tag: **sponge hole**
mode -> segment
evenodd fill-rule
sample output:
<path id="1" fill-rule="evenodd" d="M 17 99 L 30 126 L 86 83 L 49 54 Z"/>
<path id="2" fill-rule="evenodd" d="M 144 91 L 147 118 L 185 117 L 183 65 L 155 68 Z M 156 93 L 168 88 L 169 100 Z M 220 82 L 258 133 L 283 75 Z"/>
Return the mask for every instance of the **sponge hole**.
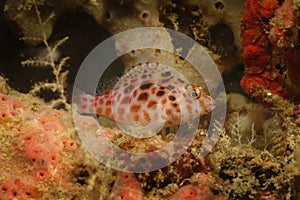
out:
<path id="1" fill-rule="evenodd" d="M 154 50 L 156 55 L 160 55 L 161 54 L 161 50 L 160 49 L 156 49 Z"/>
<path id="2" fill-rule="evenodd" d="M 216 2 L 215 4 L 215 8 L 218 10 L 222 10 L 224 8 L 224 4 L 221 2 Z"/>
<path id="3" fill-rule="evenodd" d="M 3 96 L 1 96 L 0 99 L 3 101 L 7 101 L 7 97 Z"/>
<path id="4" fill-rule="evenodd" d="M 147 11 L 143 11 L 140 16 L 142 18 L 140 19 L 146 20 L 150 17 L 150 13 Z"/>
<path id="5" fill-rule="evenodd" d="M 106 21 L 110 21 L 112 18 L 112 13 L 108 11 L 105 13 L 105 19 Z"/>

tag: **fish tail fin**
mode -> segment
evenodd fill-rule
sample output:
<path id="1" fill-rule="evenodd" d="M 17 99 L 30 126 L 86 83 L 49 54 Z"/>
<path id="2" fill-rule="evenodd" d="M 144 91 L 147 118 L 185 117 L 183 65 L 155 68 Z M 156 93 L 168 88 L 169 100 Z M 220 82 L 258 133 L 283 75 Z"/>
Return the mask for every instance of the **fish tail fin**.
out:
<path id="1" fill-rule="evenodd" d="M 76 87 L 73 88 L 72 98 L 72 102 L 76 104 L 80 113 L 91 113 L 92 102 L 93 102 L 95 98 L 91 95 Z"/>

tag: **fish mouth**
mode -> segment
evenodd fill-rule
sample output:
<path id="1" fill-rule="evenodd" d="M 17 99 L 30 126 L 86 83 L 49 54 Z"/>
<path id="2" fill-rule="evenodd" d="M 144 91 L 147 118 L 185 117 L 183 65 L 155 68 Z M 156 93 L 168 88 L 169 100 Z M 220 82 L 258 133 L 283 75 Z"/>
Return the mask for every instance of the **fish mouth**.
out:
<path id="1" fill-rule="evenodd" d="M 212 98 L 211 98 L 207 101 L 209 102 L 208 105 L 210 111 L 214 110 L 216 107 L 216 101 Z"/>

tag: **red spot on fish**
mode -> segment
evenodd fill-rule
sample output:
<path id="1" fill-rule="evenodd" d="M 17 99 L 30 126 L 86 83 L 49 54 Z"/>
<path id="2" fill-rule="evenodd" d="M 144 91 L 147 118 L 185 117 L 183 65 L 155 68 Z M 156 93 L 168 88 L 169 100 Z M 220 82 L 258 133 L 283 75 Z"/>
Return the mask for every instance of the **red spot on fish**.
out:
<path id="1" fill-rule="evenodd" d="M 143 114 L 144 114 L 144 118 L 146 121 L 150 121 L 151 120 L 150 116 L 148 112 L 144 111 Z"/>
<path id="2" fill-rule="evenodd" d="M 172 85 L 168 85 L 167 88 L 170 90 L 172 90 L 176 88 Z"/>
<path id="3" fill-rule="evenodd" d="M 167 78 L 169 79 L 164 79 L 160 82 L 164 83 L 168 82 L 173 78 Z"/>
<path id="4" fill-rule="evenodd" d="M 101 107 L 97 108 L 97 111 L 95 111 L 99 114 L 102 114 L 102 108 Z"/>
<path id="5" fill-rule="evenodd" d="M 121 98 L 122 94 L 120 92 L 117 96 L 117 101 L 119 102 Z"/>
<path id="6" fill-rule="evenodd" d="M 134 88 L 134 86 L 132 85 L 130 85 L 124 89 L 124 93 L 127 94 L 131 92 Z"/>
<path id="7" fill-rule="evenodd" d="M 130 100 L 130 98 L 128 97 L 124 97 L 121 102 L 121 104 L 128 104 Z"/>
<path id="8" fill-rule="evenodd" d="M 134 121 L 139 121 L 139 115 L 134 115 Z"/>
<path id="9" fill-rule="evenodd" d="M 85 105 L 83 105 L 81 106 L 84 111 L 87 107 L 86 103 Z"/>
<path id="10" fill-rule="evenodd" d="M 110 116 L 111 112 L 111 108 L 106 108 L 105 113 L 106 116 Z"/>
<path id="11" fill-rule="evenodd" d="M 146 81 L 142 83 L 140 87 L 140 89 L 145 90 L 150 88 L 150 87 L 154 84 L 148 81 Z"/>
<path id="12" fill-rule="evenodd" d="M 177 103 L 172 103 L 172 106 L 176 108 L 178 105 Z"/>
<path id="13" fill-rule="evenodd" d="M 83 95 L 82 99 L 85 103 L 86 102 L 88 101 L 87 97 L 84 97 Z"/>
<path id="14" fill-rule="evenodd" d="M 170 76 L 171 74 L 171 72 L 169 71 L 162 73 L 161 76 L 166 77 Z"/>
<path id="15" fill-rule="evenodd" d="M 161 105 L 165 105 L 167 101 L 167 99 L 163 99 L 161 103 L 163 104 Z"/>
<path id="16" fill-rule="evenodd" d="M 166 109 L 166 114 L 168 115 L 172 115 L 172 110 L 170 109 Z"/>
<path id="17" fill-rule="evenodd" d="M 133 112 L 138 112 L 141 106 L 142 105 L 133 105 L 130 107 L 130 111 Z"/>
<path id="18" fill-rule="evenodd" d="M 140 77 L 143 79 L 147 78 L 147 76 L 148 75 L 144 74 Z"/>
<path id="19" fill-rule="evenodd" d="M 179 78 L 177 78 L 178 81 L 183 84 L 184 82 L 185 84 L 184 80 L 183 80 Z"/>
<path id="20" fill-rule="evenodd" d="M 104 104 L 104 101 L 102 97 L 99 101 L 99 104 L 102 105 Z"/>
<path id="21" fill-rule="evenodd" d="M 136 89 L 133 93 L 133 97 L 136 97 L 138 93 L 138 91 Z"/>
<path id="22" fill-rule="evenodd" d="M 175 101 L 176 99 L 177 98 L 172 95 L 171 95 L 168 97 L 170 101 Z"/>
<path id="23" fill-rule="evenodd" d="M 156 95 L 157 96 L 161 97 L 161 95 L 162 97 L 165 93 L 166 92 L 161 90 L 157 92 Z"/>
<path id="24" fill-rule="evenodd" d="M 151 90 L 151 94 L 155 94 L 156 92 L 156 88 L 152 88 Z"/>
<path id="25" fill-rule="evenodd" d="M 137 78 L 133 79 L 132 78 L 131 83 L 133 83 L 137 81 Z"/>
<path id="26" fill-rule="evenodd" d="M 150 101 L 149 102 L 147 105 L 148 108 L 150 108 L 154 105 L 157 104 L 157 101 L 152 100 Z"/>
<path id="27" fill-rule="evenodd" d="M 148 99 L 148 93 L 144 92 L 145 93 L 141 93 L 138 97 L 138 100 L 141 101 L 147 101 Z"/>
<path id="28" fill-rule="evenodd" d="M 111 100 L 107 100 L 105 104 L 107 106 L 111 106 L 111 102 L 112 104 Z"/>

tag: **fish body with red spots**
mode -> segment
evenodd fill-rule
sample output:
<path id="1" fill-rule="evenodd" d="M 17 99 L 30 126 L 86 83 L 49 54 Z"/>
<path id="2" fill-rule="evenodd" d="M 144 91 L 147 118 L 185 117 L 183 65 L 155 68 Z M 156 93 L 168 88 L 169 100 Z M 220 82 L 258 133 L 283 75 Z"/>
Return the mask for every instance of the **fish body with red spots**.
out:
<path id="1" fill-rule="evenodd" d="M 94 110 L 98 115 L 103 115 L 112 119 L 119 123 L 129 125 L 145 125 L 156 122 L 162 123 L 166 127 L 174 126 L 188 122 L 200 116 L 208 113 L 213 110 L 215 106 L 215 102 L 210 96 L 206 94 L 203 88 L 191 85 L 183 76 L 174 69 L 165 65 L 156 63 L 144 63 L 131 69 L 120 78 L 111 90 L 103 92 L 94 96 L 86 94 L 79 95 L 79 108 L 82 113 L 93 113 Z"/>

